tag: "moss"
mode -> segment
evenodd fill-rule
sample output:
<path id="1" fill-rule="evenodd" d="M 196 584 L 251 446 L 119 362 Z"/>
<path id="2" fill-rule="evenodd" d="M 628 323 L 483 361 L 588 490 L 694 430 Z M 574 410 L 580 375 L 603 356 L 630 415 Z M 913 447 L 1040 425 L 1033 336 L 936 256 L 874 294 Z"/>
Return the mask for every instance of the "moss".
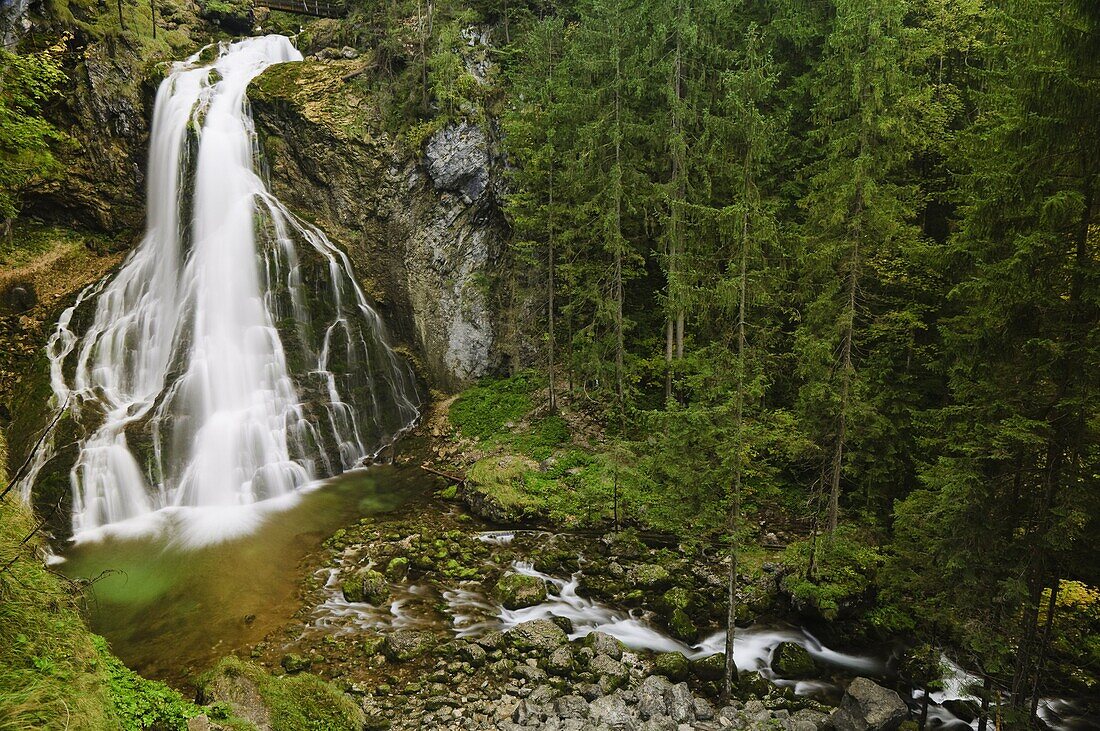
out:
<path id="1" fill-rule="evenodd" d="M 536 577 L 518 574 L 504 574 L 496 584 L 494 596 L 506 609 L 513 610 L 529 607 L 540 603 L 545 600 L 547 595 L 545 583 L 540 579 Z"/>
<path id="2" fill-rule="evenodd" d="M 201 695 L 204 701 L 223 707 L 227 706 L 236 715 L 246 719 L 265 714 L 273 731 L 359 731 L 365 723 L 363 713 L 354 702 L 334 686 L 311 674 L 302 673 L 291 676 L 273 677 L 255 664 L 246 662 L 234 657 L 226 657 L 201 679 Z M 260 702 L 259 707 L 254 703 L 257 696 Z"/>
<path id="3" fill-rule="evenodd" d="M 534 375 L 522 374 L 507 379 L 483 381 L 467 390 L 451 405 L 449 413 L 451 421 L 464 436 L 484 439 L 501 433 L 509 423 L 519 421 L 529 412 L 532 406 L 532 394 L 535 388 Z"/>
<path id="4" fill-rule="evenodd" d="M 0 728 L 16 731 L 23 729 L 141 729 L 146 728 L 185 729 L 188 718 L 198 714 L 198 709 L 164 684 L 141 678 L 110 653 L 106 641 L 88 631 L 78 605 L 79 592 L 42 564 L 44 545 L 38 534 L 31 536 L 38 523 L 31 510 L 11 493 L 0 502 Z M 6 445 L 0 436 L 0 491 L 7 482 L 4 473 Z"/>

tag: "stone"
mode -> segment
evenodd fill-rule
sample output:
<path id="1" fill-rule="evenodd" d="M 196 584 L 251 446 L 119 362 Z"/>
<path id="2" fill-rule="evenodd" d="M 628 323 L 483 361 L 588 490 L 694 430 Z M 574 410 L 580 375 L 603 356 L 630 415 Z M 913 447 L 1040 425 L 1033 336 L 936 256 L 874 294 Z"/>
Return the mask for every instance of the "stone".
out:
<path id="1" fill-rule="evenodd" d="M 625 685 L 629 677 L 629 672 L 623 664 L 606 655 L 596 655 L 589 664 L 589 670 L 599 676 L 601 686 L 607 692 Z"/>
<path id="2" fill-rule="evenodd" d="M 384 604 L 389 598 L 389 588 L 385 576 L 379 572 L 372 569 L 361 569 L 342 584 L 342 592 L 346 601 L 356 603 L 367 603 L 378 606 Z"/>
<path id="3" fill-rule="evenodd" d="M 709 721 L 714 719 L 715 715 L 713 707 L 706 699 L 698 697 L 694 697 L 694 712 L 696 720 L 703 721 Z"/>
<path id="4" fill-rule="evenodd" d="M 643 720 L 658 716 L 667 716 L 669 708 L 668 698 L 673 686 L 666 678 L 656 675 L 646 677 L 636 692 L 638 713 Z"/>
<path id="5" fill-rule="evenodd" d="M 478 200 L 485 191 L 489 181 L 490 160 L 485 132 L 480 127 L 464 121 L 456 125 L 448 125 L 430 137 L 425 145 L 425 158 L 429 174 L 435 189 L 460 193 L 470 202 Z"/>
<path id="6" fill-rule="evenodd" d="M 979 718 L 981 711 L 980 704 L 974 701 L 965 699 L 947 699 L 941 704 L 943 708 L 961 720 L 967 723 L 970 723 Z"/>
<path id="7" fill-rule="evenodd" d="M 399 629 L 391 632 L 386 635 L 382 645 L 383 654 L 390 660 L 396 662 L 402 662 L 422 656 L 434 647 L 435 643 L 434 636 L 429 632 L 404 629 Z"/>
<path id="8" fill-rule="evenodd" d="M 385 569 L 385 575 L 388 580 L 395 582 L 405 579 L 408 573 L 409 562 L 407 558 L 400 556 L 390 560 Z"/>
<path id="9" fill-rule="evenodd" d="M 624 647 L 620 641 L 606 633 L 597 631 L 589 634 L 585 639 L 586 646 L 591 647 L 596 654 L 607 656 L 615 660 L 622 660 Z"/>
<path id="10" fill-rule="evenodd" d="M 474 667 L 481 667 L 485 662 L 488 654 L 484 648 L 477 644 L 473 643 L 465 643 L 459 647 L 459 655 Z"/>
<path id="11" fill-rule="evenodd" d="M 663 589 L 671 584 L 672 578 L 667 569 L 657 564 L 643 564 L 633 567 L 628 573 L 630 582 L 636 587 L 646 589 Z"/>
<path id="12" fill-rule="evenodd" d="M 494 596 L 506 609 L 513 610 L 520 609 L 536 605 L 544 601 L 547 595 L 545 583 L 542 579 L 531 576 L 509 573 L 501 577 L 494 588 Z"/>
<path id="13" fill-rule="evenodd" d="M 684 641 L 690 641 L 694 639 L 698 632 L 698 628 L 693 621 L 683 609 L 678 608 L 673 610 L 669 618 L 668 623 L 669 628 L 673 636 Z"/>
<path id="14" fill-rule="evenodd" d="M 634 731 L 636 725 L 622 697 L 618 695 L 609 695 L 598 698 L 590 703 L 589 709 L 590 719 L 597 724 L 603 724 L 617 731 Z"/>
<path id="15" fill-rule="evenodd" d="M 785 679 L 803 679 L 816 677 L 819 673 L 817 666 L 809 652 L 802 646 L 792 642 L 781 642 L 775 649 L 772 655 L 771 666 L 778 676 Z"/>
<path id="16" fill-rule="evenodd" d="M 34 285 L 30 282 L 19 282 L 8 287 L 4 292 L 0 301 L 11 311 L 15 313 L 21 313 L 31 309 L 36 305 L 38 301 Z"/>
<path id="17" fill-rule="evenodd" d="M 572 651 L 568 645 L 562 645 L 552 652 L 546 661 L 546 670 L 553 675 L 566 676 L 570 674 L 574 667 L 574 661 Z"/>
<path id="18" fill-rule="evenodd" d="M 720 653 L 693 660 L 689 663 L 691 673 L 702 680 L 719 680 L 724 677 L 725 667 L 725 658 L 723 654 Z"/>
<path id="19" fill-rule="evenodd" d="M 643 722 L 639 731 L 678 731 L 680 727 L 673 719 L 667 716 L 660 716 L 649 719 Z"/>
<path id="20" fill-rule="evenodd" d="M 289 674 L 299 673 L 307 670 L 311 667 L 312 663 L 310 659 L 292 653 L 283 656 L 280 663 L 284 670 Z"/>
<path id="21" fill-rule="evenodd" d="M 685 656 L 679 652 L 665 652 L 657 655 L 654 662 L 654 668 L 655 672 L 665 677 L 675 681 L 687 680 L 690 670 L 689 662 Z"/>
<path id="22" fill-rule="evenodd" d="M 695 720 L 695 700 L 685 681 L 671 686 L 668 695 L 669 716 L 679 723 L 689 723 Z"/>
<path id="23" fill-rule="evenodd" d="M 533 650 L 548 653 L 560 646 L 565 644 L 568 640 L 566 633 L 552 621 L 548 619 L 538 619 L 526 621 L 515 626 L 506 633 L 507 639 L 512 646 L 520 650 Z"/>
<path id="24" fill-rule="evenodd" d="M 801 709 L 792 714 L 790 721 L 791 731 L 817 731 L 823 729 L 828 718 L 828 714 L 823 713 L 807 709 Z"/>
<path id="25" fill-rule="evenodd" d="M 488 650 L 495 650 L 503 647 L 505 640 L 503 633 L 497 630 L 490 630 L 475 638 L 476 644 Z"/>
<path id="26" fill-rule="evenodd" d="M 908 707 L 897 693 L 881 686 L 867 678 L 858 677 L 849 684 L 839 706 L 828 719 L 836 731 L 895 731 L 908 716 Z"/>
<path id="27" fill-rule="evenodd" d="M 589 706 L 587 701 L 582 697 L 578 695 L 567 695 L 559 698 L 554 701 L 554 710 L 557 715 L 563 718 L 586 719 L 589 715 Z"/>
<path id="28" fill-rule="evenodd" d="M 342 58 L 349 60 L 355 59 L 359 57 L 359 52 L 355 49 L 349 46 L 345 46 L 341 48 L 341 54 Z"/>

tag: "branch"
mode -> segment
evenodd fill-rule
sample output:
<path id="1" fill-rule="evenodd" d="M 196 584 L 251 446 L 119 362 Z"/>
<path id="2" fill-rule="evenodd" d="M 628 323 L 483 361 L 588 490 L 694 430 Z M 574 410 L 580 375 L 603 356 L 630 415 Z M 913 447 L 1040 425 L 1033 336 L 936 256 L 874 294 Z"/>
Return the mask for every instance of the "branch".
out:
<path id="1" fill-rule="evenodd" d="M 71 391 L 66 397 L 65 401 L 58 410 L 49 425 L 45 428 L 40 436 L 28 453 L 24 461 L 9 480 L 8 484 L 0 494 L 0 500 L 4 499 L 7 495 L 19 481 L 30 463 L 45 439 L 52 431 L 66 411 L 71 394 Z"/>

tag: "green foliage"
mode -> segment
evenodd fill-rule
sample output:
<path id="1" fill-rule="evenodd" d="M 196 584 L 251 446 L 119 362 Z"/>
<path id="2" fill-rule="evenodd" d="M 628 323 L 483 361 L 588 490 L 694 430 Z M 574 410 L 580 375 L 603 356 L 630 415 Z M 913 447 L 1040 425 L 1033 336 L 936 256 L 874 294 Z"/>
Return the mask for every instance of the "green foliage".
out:
<path id="1" fill-rule="evenodd" d="M 144 729 L 169 729 L 182 730 L 187 728 L 187 720 L 199 714 L 199 710 L 194 704 L 184 700 L 178 692 L 159 682 L 147 680 L 128 668 L 110 653 L 106 641 L 99 637 L 94 637 L 93 642 L 99 652 L 108 681 L 108 693 L 123 729 L 127 731 L 140 731 Z"/>
<path id="2" fill-rule="evenodd" d="M 57 93 L 65 78 L 60 66 L 60 56 L 63 50 L 63 42 L 44 51 L 24 54 L 0 48 L 0 221 L 14 218 L 19 212 L 22 194 L 31 186 L 45 180 L 60 170 L 51 148 L 65 137 L 44 117 L 43 106 Z"/>
<path id="3" fill-rule="evenodd" d="M 524 373 L 510 378 L 497 380 L 484 380 L 466 391 L 451 405 L 449 413 L 451 421 L 464 436 L 484 439 L 504 430 L 505 424 L 518 421 L 526 415 L 531 407 L 531 395 L 534 390 L 536 376 L 531 373 Z"/>
<path id="4" fill-rule="evenodd" d="M 841 526 L 832 537 L 819 537 L 816 542 L 809 540 L 798 541 L 788 545 L 783 554 L 783 562 L 788 571 L 782 580 L 783 589 L 789 593 L 800 606 L 811 608 L 828 620 L 835 620 L 843 612 L 850 612 L 867 600 L 878 570 L 883 562 L 882 552 L 868 541 L 868 536 L 848 526 Z M 811 572 L 811 558 L 814 566 Z"/>

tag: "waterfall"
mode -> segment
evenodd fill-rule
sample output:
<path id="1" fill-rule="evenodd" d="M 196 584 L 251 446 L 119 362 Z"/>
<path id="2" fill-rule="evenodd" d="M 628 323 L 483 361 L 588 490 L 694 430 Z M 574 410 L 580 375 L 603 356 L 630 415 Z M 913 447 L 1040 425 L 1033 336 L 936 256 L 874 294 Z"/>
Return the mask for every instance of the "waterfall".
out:
<path id="1" fill-rule="evenodd" d="M 246 96 L 247 85 L 269 65 L 303 59 L 285 36 L 269 36 L 220 45 L 213 63 L 203 63 L 198 55 L 175 65 L 158 90 L 150 142 L 147 187 L 147 228 L 143 239 L 116 274 L 87 291 L 61 316 L 48 346 L 52 386 L 58 406 L 78 428 L 77 453 L 71 471 L 74 534 L 173 506 L 226 506 L 247 504 L 291 493 L 316 479 L 354 467 L 396 438 L 420 415 L 411 369 L 387 344 L 382 321 L 368 304 L 346 257 L 316 228 L 296 218 L 269 191 L 257 171 L 258 144 Z M 23 488 L 27 491 L 51 454 L 41 454 Z"/>

